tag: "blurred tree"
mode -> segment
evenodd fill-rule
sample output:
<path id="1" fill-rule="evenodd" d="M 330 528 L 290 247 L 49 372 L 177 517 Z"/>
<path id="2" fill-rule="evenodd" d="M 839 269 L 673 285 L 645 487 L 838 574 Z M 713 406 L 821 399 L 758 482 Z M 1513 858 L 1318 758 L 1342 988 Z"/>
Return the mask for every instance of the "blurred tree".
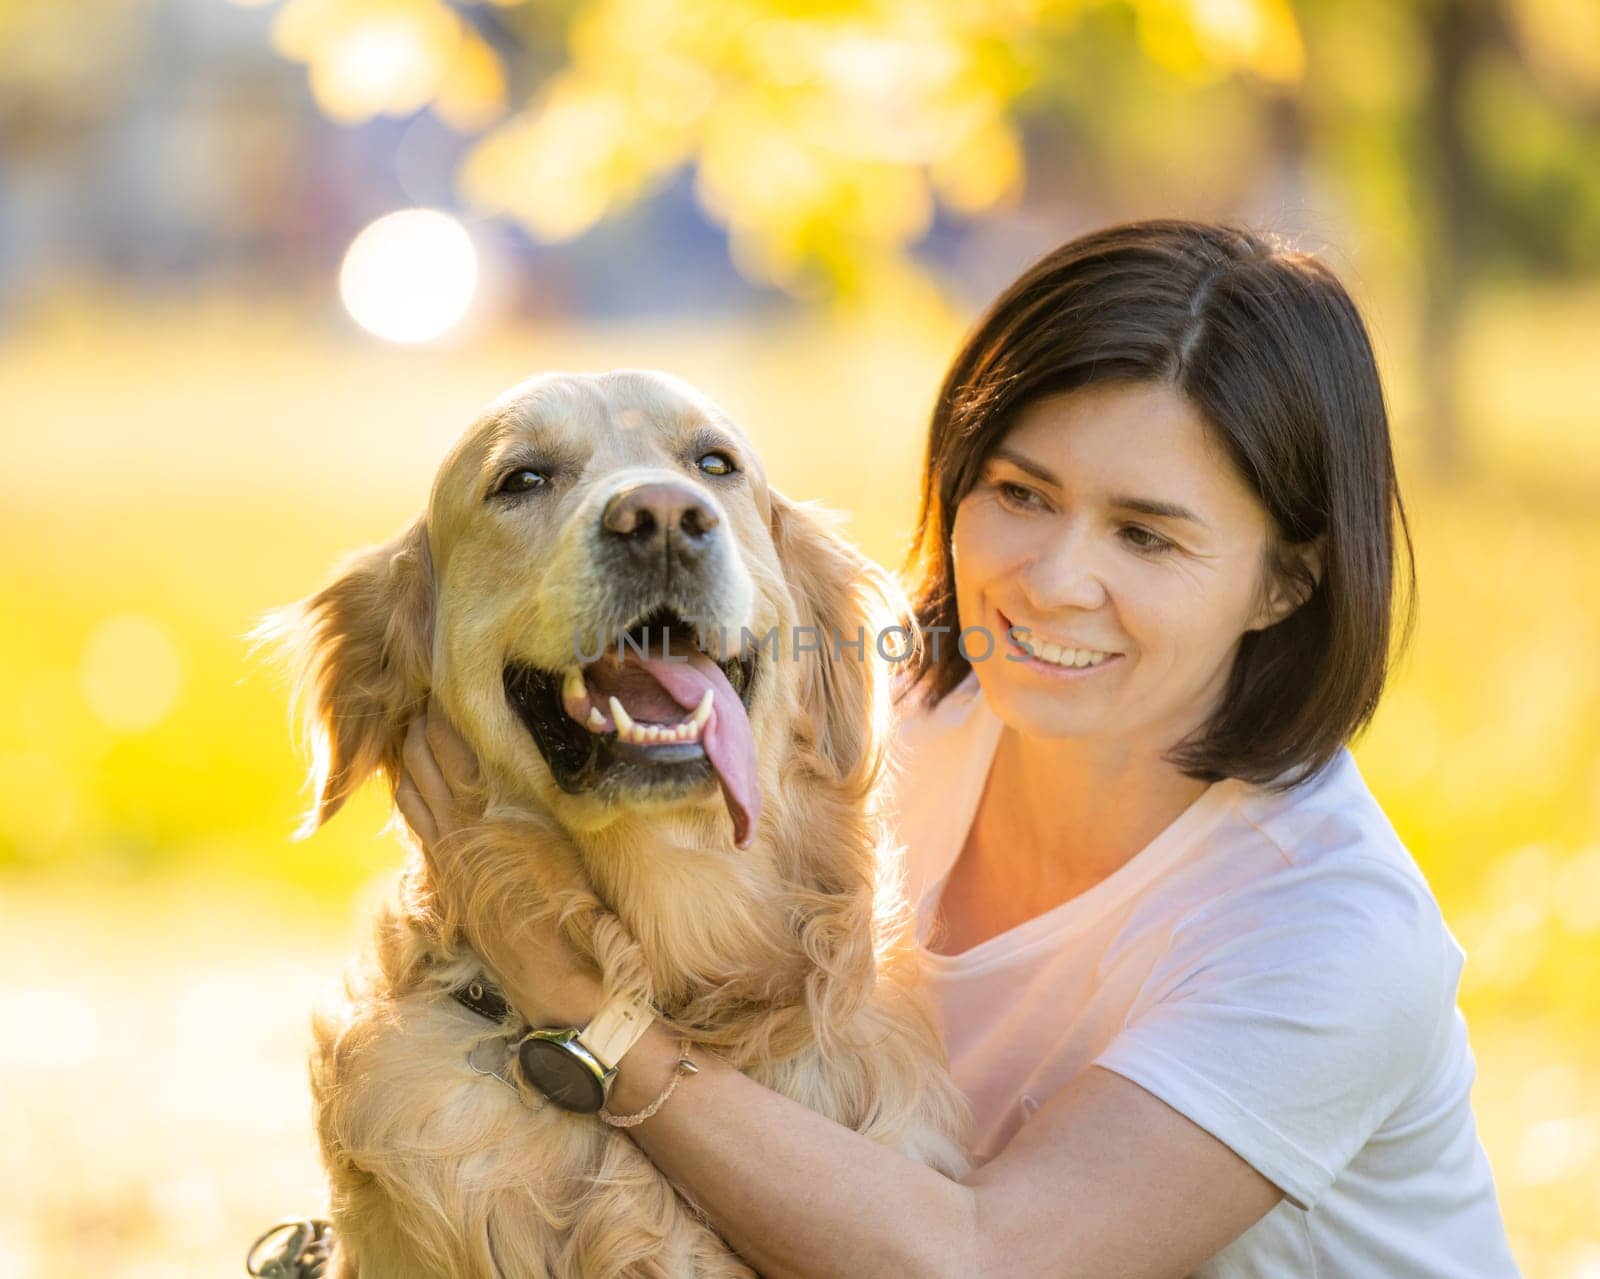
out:
<path id="1" fill-rule="evenodd" d="M 1420 301 L 1419 347 L 1425 406 L 1422 425 L 1428 458 L 1436 472 L 1453 473 L 1466 463 L 1459 398 L 1461 332 L 1469 300 L 1494 280 L 1597 273 L 1600 262 L 1600 7 L 1586 0 L 1302 0 L 1300 9 L 1313 59 L 1304 84 L 1312 150 L 1339 180 L 1375 241 L 1391 241 L 1390 266 L 1404 272 L 1409 257 Z"/>
<path id="2" fill-rule="evenodd" d="M 650 193 L 685 166 L 693 166 L 699 199 L 710 216 L 727 229 L 733 259 L 748 277 L 807 296 L 859 297 L 921 278 L 909 252 L 931 227 L 937 205 L 962 218 L 1002 209 L 1021 195 L 1024 165 L 1019 126 L 1035 96 L 1072 65 L 1070 31 L 1088 5 L 1078 0 L 795 2 L 791 0 L 588 0 L 571 8 L 565 64 L 539 80 L 525 105 L 489 128 L 461 175 L 465 192 L 479 207 L 512 215 L 544 241 L 571 238 Z M 481 128 L 505 109 L 508 76 L 479 29 L 485 6 L 453 6 L 441 0 L 287 0 L 274 31 L 279 49 L 307 64 L 318 101 L 335 118 L 355 120 L 379 113 L 404 114 L 428 104 L 461 127 Z M 1140 49 L 1175 75 L 1199 82 L 1238 71 L 1272 84 L 1293 84 L 1305 61 L 1297 26 L 1284 0 L 1138 0 L 1131 6 Z M 505 18 L 549 6 L 504 4 Z"/>
<path id="3" fill-rule="evenodd" d="M 925 294 L 927 274 L 913 253 L 941 210 L 956 221 L 1004 211 L 1020 201 L 1029 157 L 1048 208 L 1105 213 L 1209 203 L 1225 208 L 1326 206 L 1333 192 L 1307 192 L 1325 178 L 1395 271 L 1414 280 L 1421 299 L 1429 455 L 1442 470 L 1456 466 L 1462 448 L 1454 398 L 1458 337 L 1468 291 L 1493 274 L 1600 269 L 1600 6 L 1586 0 L 1298 0 L 1092 0 L 515 0 L 285 0 L 274 27 L 278 48 L 307 65 L 317 102 L 340 121 L 431 109 L 480 139 L 459 176 L 465 196 L 485 211 L 510 215 L 545 242 L 574 238 L 691 167 L 700 204 L 727 231 L 732 258 L 747 277 L 803 296 L 855 300 Z"/>
<path id="4" fill-rule="evenodd" d="M 1420 0 L 1413 14 L 1424 55 L 1410 171 L 1424 279 L 1421 350 L 1427 403 L 1425 438 L 1435 470 L 1449 472 L 1461 466 L 1459 343 L 1464 309 L 1475 288 L 1496 274 L 1594 269 L 1600 262 L 1600 166 L 1600 143 L 1592 130 L 1600 100 L 1594 97 L 1578 113 L 1589 115 L 1589 137 L 1565 124 L 1561 101 L 1524 48 L 1520 32 L 1539 28 L 1553 6 L 1544 0 Z M 1600 51 L 1600 20 L 1591 19 L 1592 49 Z M 1600 74 L 1600 55 L 1587 68 Z M 1508 114 L 1518 123 L 1506 129 Z"/>

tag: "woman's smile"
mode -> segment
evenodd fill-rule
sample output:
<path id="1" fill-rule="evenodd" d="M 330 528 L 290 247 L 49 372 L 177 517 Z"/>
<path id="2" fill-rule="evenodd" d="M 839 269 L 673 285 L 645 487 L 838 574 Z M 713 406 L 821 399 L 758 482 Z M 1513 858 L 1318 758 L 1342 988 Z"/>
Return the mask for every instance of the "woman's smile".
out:
<path id="1" fill-rule="evenodd" d="M 1122 659 L 1122 653 L 1049 637 L 1045 632 L 1017 624 L 1002 611 L 996 609 L 1001 622 L 1007 659 L 1052 678 L 1084 678 Z"/>

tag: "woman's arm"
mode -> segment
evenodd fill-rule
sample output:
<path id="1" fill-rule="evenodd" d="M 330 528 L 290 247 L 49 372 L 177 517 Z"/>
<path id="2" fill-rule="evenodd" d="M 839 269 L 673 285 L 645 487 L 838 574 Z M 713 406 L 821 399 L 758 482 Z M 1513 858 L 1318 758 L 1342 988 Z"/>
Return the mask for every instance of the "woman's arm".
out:
<path id="1" fill-rule="evenodd" d="M 1186 1275 L 1269 1211 L 1281 1193 L 1232 1150 L 1134 1083 L 1093 1067 L 1045 1104 L 996 1158 L 957 1183 L 759 1084 L 707 1053 L 694 1053 L 700 1073 L 685 1080 L 655 1116 L 629 1131 L 656 1165 L 694 1200 L 735 1250 L 770 1279 L 786 1276 L 1090 1276 L 1100 1279 Z M 600 982 L 570 955 L 557 963 L 561 940 L 552 936 L 537 958 L 499 975 L 514 1006 L 536 1024 L 585 1024 L 600 1004 Z M 451 810 L 451 790 L 435 757 L 462 768 L 471 754 L 440 717 L 408 737 L 400 808 L 425 844 L 436 839 Z M 622 1061 L 607 1110 L 628 1114 L 649 1104 L 671 1078 L 678 1044 L 657 1024 Z"/>
<path id="2" fill-rule="evenodd" d="M 1143 1089 L 1111 1072 L 1092 1067 L 1040 1109 L 998 1157 L 957 1183 L 758 1084 L 720 1060 L 695 1052 L 700 1073 L 684 1081 L 657 1114 L 629 1131 L 654 1163 L 699 1204 L 730 1244 L 767 1278 L 832 1276 L 991 1276 L 1184 1276 L 1268 1212 L 1281 1193 L 1230 1149 Z M 630 1114 L 650 1103 L 670 1079 L 678 1054 L 677 1043 L 657 1024 L 622 1061 L 607 1110 Z M 598 981 L 584 996 L 569 988 L 564 1023 L 582 1025 L 599 1005 Z"/>
<path id="3" fill-rule="evenodd" d="M 683 1080 L 655 1116 L 628 1130 L 657 1166 L 697 1204 L 732 1247 L 764 1276 L 930 1276 L 980 1273 L 968 1259 L 978 1237 L 971 1218 L 977 1202 L 969 1189 L 762 1086 L 708 1052 L 690 1050 L 699 1073 Z M 606 1108 L 611 1114 L 631 1114 L 649 1105 L 670 1080 L 679 1054 L 678 1043 L 657 1023 L 623 1059 Z M 568 1006 L 582 1011 L 570 1023 L 581 1026 L 600 1001 L 597 983 L 586 1000 Z"/>

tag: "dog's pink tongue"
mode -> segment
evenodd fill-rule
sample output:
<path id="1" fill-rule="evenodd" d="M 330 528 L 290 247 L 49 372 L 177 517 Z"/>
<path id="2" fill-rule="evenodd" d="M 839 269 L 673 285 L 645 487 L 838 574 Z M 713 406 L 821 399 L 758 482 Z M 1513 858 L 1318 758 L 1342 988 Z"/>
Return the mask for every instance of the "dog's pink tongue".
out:
<path id="1" fill-rule="evenodd" d="M 685 660 L 676 656 L 673 661 L 653 654 L 640 658 L 630 654 L 629 661 L 641 661 L 674 701 L 687 712 L 696 709 L 708 688 L 713 692 L 713 709 L 701 735 L 702 746 L 718 777 L 733 826 L 736 847 L 747 847 L 757 826 L 760 808 L 760 794 L 757 782 L 753 733 L 742 702 L 719 666 L 700 650 L 691 648 Z"/>

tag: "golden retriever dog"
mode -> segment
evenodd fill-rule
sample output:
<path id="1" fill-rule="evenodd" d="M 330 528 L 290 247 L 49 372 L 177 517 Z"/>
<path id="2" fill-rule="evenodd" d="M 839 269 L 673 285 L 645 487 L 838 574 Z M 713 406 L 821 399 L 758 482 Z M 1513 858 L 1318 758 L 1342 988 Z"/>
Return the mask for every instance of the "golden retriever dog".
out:
<path id="1" fill-rule="evenodd" d="M 893 584 L 814 511 L 771 490 L 748 439 L 701 393 L 660 373 L 538 376 L 498 398 L 465 433 L 439 468 L 425 512 L 391 542 L 355 555 L 322 590 L 267 617 L 258 633 L 286 654 L 315 753 L 313 830 L 374 773 L 396 788 L 405 731 L 432 698 L 480 759 L 469 828 L 437 850 L 415 848 L 375 918 L 369 954 L 351 968 L 341 1000 L 315 1014 L 311 1083 L 335 1240 L 330 1277 L 728 1276 L 752 1274 L 621 1129 L 541 1102 L 528 1082 L 481 1072 L 516 1037 L 518 1017 L 492 1021 L 451 994 L 493 980 L 484 952 L 511 953 L 530 919 L 555 920 L 613 993 L 643 994 L 671 1030 L 789 1097 L 953 1177 L 964 1175 L 965 1102 L 948 1077 L 936 1026 L 919 994 L 896 858 L 880 808 L 889 705 L 881 628 L 895 622 Z"/>

